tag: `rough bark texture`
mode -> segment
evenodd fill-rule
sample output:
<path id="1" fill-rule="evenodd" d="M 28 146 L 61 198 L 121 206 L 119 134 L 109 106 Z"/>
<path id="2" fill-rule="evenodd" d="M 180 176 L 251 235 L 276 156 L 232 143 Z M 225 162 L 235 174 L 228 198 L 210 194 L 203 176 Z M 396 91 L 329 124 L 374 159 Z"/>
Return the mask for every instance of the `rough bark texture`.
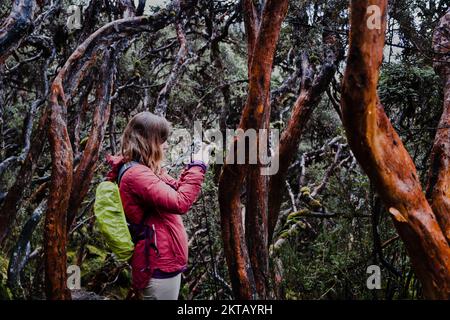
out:
<path id="1" fill-rule="evenodd" d="M 248 172 L 248 165 L 229 164 L 231 159 L 227 159 L 226 163 L 223 168 L 219 184 L 219 199 L 221 215 L 222 231 L 225 253 L 233 289 L 236 299 L 247 299 L 258 298 L 255 290 L 254 277 L 243 230 L 241 215 L 240 188 L 242 186 Z M 255 43 L 250 71 L 249 87 L 247 100 L 242 115 L 239 128 L 243 130 L 263 128 L 267 118 L 269 104 L 267 103 L 270 90 L 270 81 L 275 50 L 282 22 L 287 11 L 288 1 L 273 1 L 267 0 L 264 7 L 259 30 Z M 256 152 L 255 146 L 247 146 L 246 151 L 246 159 L 251 152 Z M 234 155 L 236 155 L 237 144 L 240 136 L 234 140 L 232 147 L 235 151 Z"/>
<path id="2" fill-rule="evenodd" d="M 267 299 L 269 294 L 269 269 L 268 236 L 268 217 L 267 208 L 268 204 L 267 193 L 267 176 L 261 175 L 261 165 L 250 165 L 248 171 L 246 183 L 247 189 L 247 194 L 245 216 L 245 233 L 249 255 L 254 277 L 256 291 L 258 299 Z"/>
<path id="3" fill-rule="evenodd" d="M 378 192 L 392 216 L 396 227 L 406 247 L 415 271 L 423 286 L 424 293 L 427 298 L 446 299 L 450 298 L 450 248 L 425 197 L 413 162 L 387 117 L 377 95 L 377 87 L 383 54 L 385 36 L 387 0 L 352 0 L 351 5 L 350 28 L 350 43 L 346 70 L 344 76 L 341 104 L 344 124 L 351 149 Z M 380 29 L 369 29 L 367 22 L 369 16 L 366 11 L 370 5 L 378 5 L 382 12 L 382 24 Z"/>
<path id="4" fill-rule="evenodd" d="M 253 0 L 242 0 L 241 4 L 242 4 L 243 17 L 246 34 L 247 42 L 248 66 L 248 73 L 250 77 L 251 66 L 256 39 L 258 34 L 258 30 L 260 23 L 260 16 L 257 9 L 254 4 Z"/>
<path id="5" fill-rule="evenodd" d="M 261 174 L 261 164 L 253 164 L 248 166 L 248 171 L 246 179 L 246 193 L 245 224 L 245 236 L 254 277 L 256 291 L 259 299 L 266 299 L 268 292 L 268 272 L 269 266 L 268 261 L 268 245 L 267 200 L 267 177 Z M 247 39 L 248 65 L 248 75 L 250 80 L 251 75 L 252 63 L 261 19 L 260 15 L 252 0 L 244 0 L 242 4 L 244 11 L 244 21 Z M 260 129 L 267 129 L 269 122 L 270 107 L 269 94 L 264 94 L 268 97 L 265 102 L 263 120 Z M 267 144 L 267 140 L 260 142 L 258 137 L 258 142 Z"/>
<path id="6" fill-rule="evenodd" d="M 57 299 L 61 300 L 70 299 L 70 293 L 66 286 L 66 244 L 67 240 L 66 227 L 66 212 L 70 195 L 66 190 L 67 186 L 72 185 L 73 167 L 73 154 L 67 130 L 65 115 L 65 106 L 58 102 L 59 91 L 58 87 L 54 83 L 52 87 L 52 93 L 49 107 L 50 116 L 49 131 L 48 131 L 52 157 L 52 175 L 49 193 L 48 206 L 45 223 L 44 243 L 45 253 L 45 264 L 46 294 L 47 298 L 53 300 Z"/>
<path id="7" fill-rule="evenodd" d="M 434 66 L 436 71 L 443 80 L 444 94 L 444 101 L 443 112 L 438 127 L 431 155 L 431 166 L 429 176 L 427 191 L 427 196 L 443 232 L 450 244 L 450 8 L 444 17 L 440 20 L 440 24 L 435 31 L 433 41 L 433 48 L 436 53 L 436 57 Z"/>
<path id="8" fill-rule="evenodd" d="M 24 39 L 33 29 L 33 19 L 36 6 L 36 0 L 15 0 L 13 4 L 12 10 L 9 16 L 5 21 L 3 25 L 0 26 L 0 64 L 3 64 L 6 59 L 21 43 Z"/>
<path id="9" fill-rule="evenodd" d="M 115 52 L 114 48 L 105 53 L 102 66 L 100 72 L 100 83 L 98 84 L 96 92 L 95 109 L 93 116 L 92 125 L 87 143 L 80 160 L 79 164 L 75 169 L 71 195 L 69 204 L 69 208 L 67 216 L 67 226 L 69 230 L 84 199 L 88 192 L 91 181 L 95 171 L 95 167 L 98 159 L 101 145 L 109 118 L 111 104 L 110 99 L 114 82 L 115 68 Z"/>

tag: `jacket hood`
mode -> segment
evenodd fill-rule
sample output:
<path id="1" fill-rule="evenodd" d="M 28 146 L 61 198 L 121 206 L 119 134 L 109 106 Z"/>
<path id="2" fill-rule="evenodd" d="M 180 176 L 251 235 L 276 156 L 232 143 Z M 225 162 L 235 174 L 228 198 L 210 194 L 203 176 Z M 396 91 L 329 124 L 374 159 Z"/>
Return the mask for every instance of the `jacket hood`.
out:
<path id="1" fill-rule="evenodd" d="M 108 163 L 111 168 L 106 177 L 108 181 L 113 181 L 117 180 L 118 175 L 120 166 L 124 163 L 124 159 L 123 156 L 119 156 L 107 155 L 106 158 L 107 163 Z"/>

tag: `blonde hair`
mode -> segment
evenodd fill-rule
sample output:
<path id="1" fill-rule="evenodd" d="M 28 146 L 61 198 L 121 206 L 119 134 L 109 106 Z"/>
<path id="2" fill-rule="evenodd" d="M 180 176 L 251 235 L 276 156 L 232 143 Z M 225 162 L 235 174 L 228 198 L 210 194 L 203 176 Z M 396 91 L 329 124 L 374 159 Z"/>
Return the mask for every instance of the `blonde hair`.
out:
<path id="1" fill-rule="evenodd" d="M 163 152 L 162 145 L 168 138 L 170 130 L 170 124 L 165 118 L 158 116 L 150 112 L 141 112 L 132 118 L 126 127 L 122 136 L 121 145 L 121 154 L 126 162 L 133 161 L 137 161 L 147 166 L 156 173 L 159 174 L 161 170 L 161 163 L 163 159 Z"/>

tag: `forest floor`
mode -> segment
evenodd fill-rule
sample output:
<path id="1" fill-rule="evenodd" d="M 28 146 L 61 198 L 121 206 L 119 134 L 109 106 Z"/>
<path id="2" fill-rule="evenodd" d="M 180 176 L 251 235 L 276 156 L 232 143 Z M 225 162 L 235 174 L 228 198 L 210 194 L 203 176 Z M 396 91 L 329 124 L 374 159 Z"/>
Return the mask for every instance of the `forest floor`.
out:
<path id="1" fill-rule="evenodd" d="M 72 290 L 71 292 L 72 298 L 72 300 L 110 300 L 106 297 L 98 295 L 93 292 L 90 292 L 83 289 L 79 289 L 81 290 Z"/>

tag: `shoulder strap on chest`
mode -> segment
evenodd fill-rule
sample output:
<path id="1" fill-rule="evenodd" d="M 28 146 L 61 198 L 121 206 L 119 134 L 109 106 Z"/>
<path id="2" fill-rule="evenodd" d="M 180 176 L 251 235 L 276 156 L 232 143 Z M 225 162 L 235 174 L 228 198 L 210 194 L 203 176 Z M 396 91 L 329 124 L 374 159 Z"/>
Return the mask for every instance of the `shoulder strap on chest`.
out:
<path id="1" fill-rule="evenodd" d="M 126 172 L 129 169 L 139 164 L 139 163 L 135 161 L 133 161 L 125 163 L 120 167 L 117 179 L 117 184 L 120 185 L 121 180 L 123 176 Z"/>

